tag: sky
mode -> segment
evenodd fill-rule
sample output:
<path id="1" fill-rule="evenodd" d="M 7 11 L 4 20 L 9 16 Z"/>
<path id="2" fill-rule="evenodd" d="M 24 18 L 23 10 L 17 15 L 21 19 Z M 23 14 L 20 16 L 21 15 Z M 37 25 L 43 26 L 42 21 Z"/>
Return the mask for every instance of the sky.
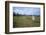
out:
<path id="1" fill-rule="evenodd" d="M 13 13 L 14 11 L 17 15 L 17 13 L 20 14 L 25 15 L 23 14 L 28 15 L 40 15 L 40 8 L 32 7 L 13 7 Z"/>

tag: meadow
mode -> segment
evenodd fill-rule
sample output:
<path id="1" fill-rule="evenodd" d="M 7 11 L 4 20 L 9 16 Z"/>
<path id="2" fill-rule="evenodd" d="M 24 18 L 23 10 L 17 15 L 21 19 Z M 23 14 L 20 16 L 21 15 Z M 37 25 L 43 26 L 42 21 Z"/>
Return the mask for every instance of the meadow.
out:
<path id="1" fill-rule="evenodd" d="M 24 27 L 39 27 L 40 25 L 40 16 L 35 16 L 35 20 L 33 22 L 32 17 L 33 16 L 13 16 L 13 28 Z"/>

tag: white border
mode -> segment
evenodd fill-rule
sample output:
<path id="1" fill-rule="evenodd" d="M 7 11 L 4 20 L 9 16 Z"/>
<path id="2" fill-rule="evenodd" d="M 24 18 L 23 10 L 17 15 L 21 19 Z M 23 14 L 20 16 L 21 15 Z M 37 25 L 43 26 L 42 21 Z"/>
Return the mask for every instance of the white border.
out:
<path id="1" fill-rule="evenodd" d="M 43 30 L 43 5 L 38 5 L 26 4 L 22 4 L 14 3 L 10 3 L 9 6 L 9 14 L 10 12 L 9 17 L 9 31 L 12 32 L 16 32 L 27 31 L 32 31 Z M 20 28 L 13 28 L 13 7 L 40 7 L 40 27 L 32 27 Z"/>

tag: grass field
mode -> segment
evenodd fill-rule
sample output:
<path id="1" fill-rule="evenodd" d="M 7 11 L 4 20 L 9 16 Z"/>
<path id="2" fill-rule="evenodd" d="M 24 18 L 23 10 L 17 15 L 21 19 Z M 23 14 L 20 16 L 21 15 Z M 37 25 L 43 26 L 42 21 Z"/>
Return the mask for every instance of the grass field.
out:
<path id="1" fill-rule="evenodd" d="M 39 27 L 40 25 L 40 16 L 35 16 L 35 20 L 33 22 L 32 17 L 33 16 L 13 16 L 13 28 L 22 27 Z"/>

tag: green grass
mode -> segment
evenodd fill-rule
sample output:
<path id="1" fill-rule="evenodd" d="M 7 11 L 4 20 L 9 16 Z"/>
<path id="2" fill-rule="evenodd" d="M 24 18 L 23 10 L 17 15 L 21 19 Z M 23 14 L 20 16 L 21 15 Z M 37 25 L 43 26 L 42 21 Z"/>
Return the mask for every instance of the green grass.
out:
<path id="1" fill-rule="evenodd" d="M 13 16 L 13 25 L 14 29 L 16 27 L 39 27 L 40 25 L 40 16 L 35 16 L 35 20 L 33 22 L 32 17 L 33 16 Z"/>

